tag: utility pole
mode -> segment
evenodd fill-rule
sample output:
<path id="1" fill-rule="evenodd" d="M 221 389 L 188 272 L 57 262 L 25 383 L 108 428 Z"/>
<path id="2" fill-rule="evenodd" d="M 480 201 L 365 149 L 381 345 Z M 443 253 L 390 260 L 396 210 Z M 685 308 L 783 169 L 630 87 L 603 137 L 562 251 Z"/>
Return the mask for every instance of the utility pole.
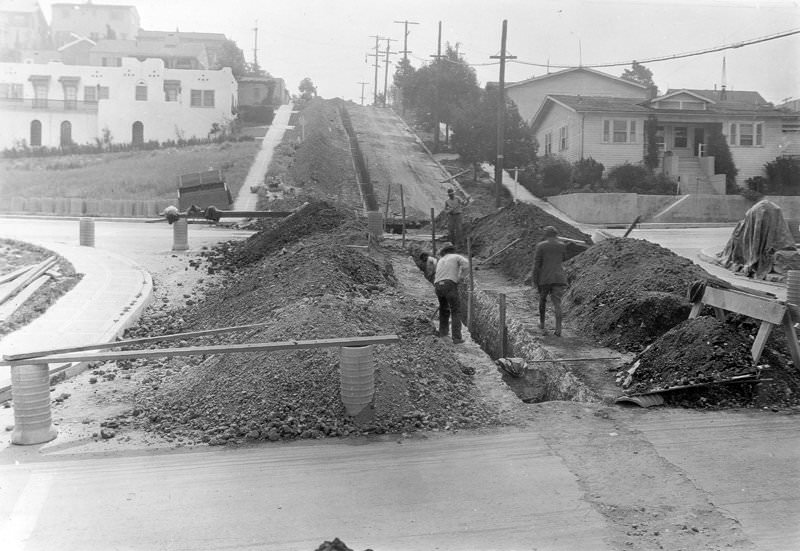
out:
<path id="1" fill-rule="evenodd" d="M 258 20 L 256 20 L 254 30 L 253 28 L 254 34 L 253 65 L 254 72 L 258 72 L 259 67 L 257 58 L 258 44 Z"/>
<path id="2" fill-rule="evenodd" d="M 378 84 L 378 69 L 380 64 L 379 61 L 379 50 L 380 46 L 379 41 L 383 38 L 378 35 L 373 35 L 370 37 L 375 38 L 375 53 L 368 55 L 375 57 L 375 61 L 374 68 L 375 69 L 374 76 L 373 106 L 377 104 Z"/>
<path id="3" fill-rule="evenodd" d="M 410 32 L 408 29 L 408 25 L 415 25 L 420 23 L 405 20 L 403 21 L 394 21 L 394 23 L 399 23 L 404 24 L 404 29 L 403 50 L 399 53 L 402 53 L 404 57 L 403 58 L 405 63 L 407 60 L 407 54 L 411 53 L 407 47 L 407 39 Z"/>
<path id="4" fill-rule="evenodd" d="M 364 88 L 367 83 L 368 85 L 368 82 L 358 82 L 358 84 L 361 84 L 361 104 L 363 107 L 364 103 Z"/>
<path id="5" fill-rule="evenodd" d="M 438 152 L 439 148 L 439 97 L 439 80 L 438 76 L 440 68 L 437 66 L 434 72 L 434 90 L 435 94 L 434 103 L 434 152 Z M 439 20 L 438 29 L 437 54 L 430 56 L 435 58 L 435 63 L 444 57 L 441 52 L 441 34 L 442 24 Z"/>
<path id="6" fill-rule="evenodd" d="M 390 41 L 395 41 L 392 39 L 386 38 L 385 65 L 384 87 L 383 102 L 383 107 L 386 107 L 387 103 L 388 85 L 388 77 L 389 57 L 390 53 L 393 54 L 396 52 L 390 52 Z"/>
<path id="7" fill-rule="evenodd" d="M 412 53 L 408 50 L 407 43 L 407 39 L 410 32 L 408 29 L 408 25 L 415 25 L 420 23 L 405 20 L 403 21 L 394 21 L 394 23 L 400 23 L 404 24 L 404 29 L 403 50 L 399 53 L 403 53 L 403 70 L 405 71 L 408 67 L 408 53 Z M 401 86 L 400 91 L 400 100 L 402 108 L 402 115 L 405 115 L 405 108 L 404 91 Z"/>
<path id="8" fill-rule="evenodd" d="M 489 56 L 493 59 L 500 59 L 500 65 L 498 95 L 497 130 L 497 152 L 495 166 L 495 204 L 496 208 L 500 208 L 500 190 L 502 186 L 504 152 L 505 114 L 506 109 L 505 94 L 505 61 L 508 59 L 516 59 L 516 56 L 511 56 L 506 54 L 507 20 L 503 20 L 502 24 L 501 43 L 501 51 L 500 56 Z"/>

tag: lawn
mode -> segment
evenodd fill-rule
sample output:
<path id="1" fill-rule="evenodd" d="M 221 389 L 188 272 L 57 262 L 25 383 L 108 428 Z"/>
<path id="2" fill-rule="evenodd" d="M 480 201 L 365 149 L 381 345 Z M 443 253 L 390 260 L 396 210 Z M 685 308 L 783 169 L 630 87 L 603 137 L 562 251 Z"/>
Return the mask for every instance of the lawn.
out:
<path id="1" fill-rule="evenodd" d="M 59 197 L 89 199 L 173 200 L 177 195 L 178 175 L 194 172 L 222 169 L 229 188 L 234 198 L 242 186 L 260 145 L 259 141 L 244 141 L 157 150 L 55 157 L 12 159 L 0 159 L 0 197 Z"/>

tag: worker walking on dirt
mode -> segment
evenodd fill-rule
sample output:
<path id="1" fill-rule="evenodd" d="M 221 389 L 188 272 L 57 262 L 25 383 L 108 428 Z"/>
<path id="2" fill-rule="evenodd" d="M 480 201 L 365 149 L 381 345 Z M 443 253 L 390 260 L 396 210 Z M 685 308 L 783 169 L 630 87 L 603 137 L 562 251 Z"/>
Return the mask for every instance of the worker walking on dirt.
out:
<path id="1" fill-rule="evenodd" d="M 439 326 L 438 335 L 443 337 L 448 335 L 449 324 L 452 328 L 452 339 L 454 344 L 464 343 L 461 332 L 461 313 L 459 291 L 459 287 L 469 274 L 469 263 L 466 258 L 456 253 L 454 245 L 447 243 L 441 248 L 441 256 L 437 263 L 434 281 L 434 286 L 439 304 Z"/>
<path id="2" fill-rule="evenodd" d="M 532 282 L 539 294 L 539 326 L 544 333 L 545 327 L 545 320 L 547 299 L 550 295 L 555 316 L 555 336 L 561 336 L 562 322 L 562 312 L 561 301 L 567 284 L 567 280 L 563 268 L 563 263 L 566 253 L 566 245 L 558 239 L 558 231 L 552 226 L 548 226 L 543 229 L 544 240 L 536 245 L 534 256 L 534 265 L 532 269 Z"/>
<path id="3" fill-rule="evenodd" d="M 455 196 L 455 189 L 448 189 L 448 197 L 445 202 L 444 210 L 447 215 L 448 225 L 448 239 L 458 247 L 463 247 L 462 220 L 463 210 L 468 201 Z"/>

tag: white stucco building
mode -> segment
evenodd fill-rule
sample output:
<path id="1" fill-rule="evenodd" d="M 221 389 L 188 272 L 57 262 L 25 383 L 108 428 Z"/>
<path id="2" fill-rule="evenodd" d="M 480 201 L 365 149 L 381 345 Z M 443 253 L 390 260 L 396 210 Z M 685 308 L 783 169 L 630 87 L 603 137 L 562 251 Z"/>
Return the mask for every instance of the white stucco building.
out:
<path id="1" fill-rule="evenodd" d="M 0 150 L 22 145 L 55 147 L 76 144 L 94 143 L 108 135 L 113 143 L 137 143 L 208 137 L 214 123 L 224 127 L 233 119 L 237 103 L 238 85 L 230 69 L 208 70 L 167 69 L 161 59 L 122 58 L 120 66 L 106 67 L 100 66 L 68 65 L 58 62 L 40 63 L 0 63 Z"/>

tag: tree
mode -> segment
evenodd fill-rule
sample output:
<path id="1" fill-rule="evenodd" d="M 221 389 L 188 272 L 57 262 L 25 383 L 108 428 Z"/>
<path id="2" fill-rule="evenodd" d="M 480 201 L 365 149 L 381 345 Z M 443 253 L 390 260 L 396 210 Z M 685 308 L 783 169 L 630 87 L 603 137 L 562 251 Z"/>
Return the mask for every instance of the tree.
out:
<path id="1" fill-rule="evenodd" d="M 495 162 L 497 153 L 497 110 L 499 89 L 495 87 L 482 92 L 477 100 L 460 106 L 453 116 L 453 146 L 461 158 L 472 163 Z M 517 106 L 513 101 L 506 99 L 504 140 L 503 151 L 507 166 L 525 168 L 536 161 L 537 144 L 529 127 L 519 114 Z"/>
<path id="2" fill-rule="evenodd" d="M 408 106 L 416 110 L 417 120 L 434 133 L 434 150 L 438 147 L 438 129 L 441 122 L 452 125 L 456 115 L 466 105 L 474 103 L 480 95 L 480 91 L 474 69 L 465 63 L 454 49 L 448 43 L 445 55 L 413 73 L 404 91 Z"/>
<path id="3" fill-rule="evenodd" d="M 654 115 L 650 115 L 645 122 L 645 134 L 646 146 L 645 155 L 643 161 L 645 166 L 652 171 L 658 167 L 659 161 L 659 152 L 657 140 L 658 124 L 658 120 Z"/>
<path id="4" fill-rule="evenodd" d="M 393 76 L 393 83 L 400 93 L 400 102 L 404 113 L 408 106 L 409 108 L 408 90 L 412 85 L 416 69 L 412 66 L 407 58 L 403 58 L 397 66 L 397 68 Z"/>
<path id="5" fill-rule="evenodd" d="M 714 170 L 715 174 L 726 174 L 726 194 L 736 194 L 739 190 L 736 181 L 738 171 L 733 160 L 726 138 L 722 132 L 722 124 L 718 123 L 713 125 L 708 137 L 706 147 L 706 155 L 714 157 Z"/>
<path id="6" fill-rule="evenodd" d="M 317 90 L 313 82 L 309 77 L 305 77 L 300 81 L 298 88 L 302 98 L 308 100 L 313 98 L 317 96 Z"/>
<path id="7" fill-rule="evenodd" d="M 631 69 L 625 69 L 621 76 L 622 79 L 641 84 L 647 86 L 653 97 L 658 96 L 658 89 L 653 80 L 653 75 L 651 71 L 643 65 L 639 64 L 637 61 L 633 61 Z"/>
<path id="8" fill-rule="evenodd" d="M 217 59 L 215 68 L 230 67 L 234 76 L 237 80 L 243 76 L 248 72 L 243 52 L 233 40 L 227 39 L 222 43 Z"/>

